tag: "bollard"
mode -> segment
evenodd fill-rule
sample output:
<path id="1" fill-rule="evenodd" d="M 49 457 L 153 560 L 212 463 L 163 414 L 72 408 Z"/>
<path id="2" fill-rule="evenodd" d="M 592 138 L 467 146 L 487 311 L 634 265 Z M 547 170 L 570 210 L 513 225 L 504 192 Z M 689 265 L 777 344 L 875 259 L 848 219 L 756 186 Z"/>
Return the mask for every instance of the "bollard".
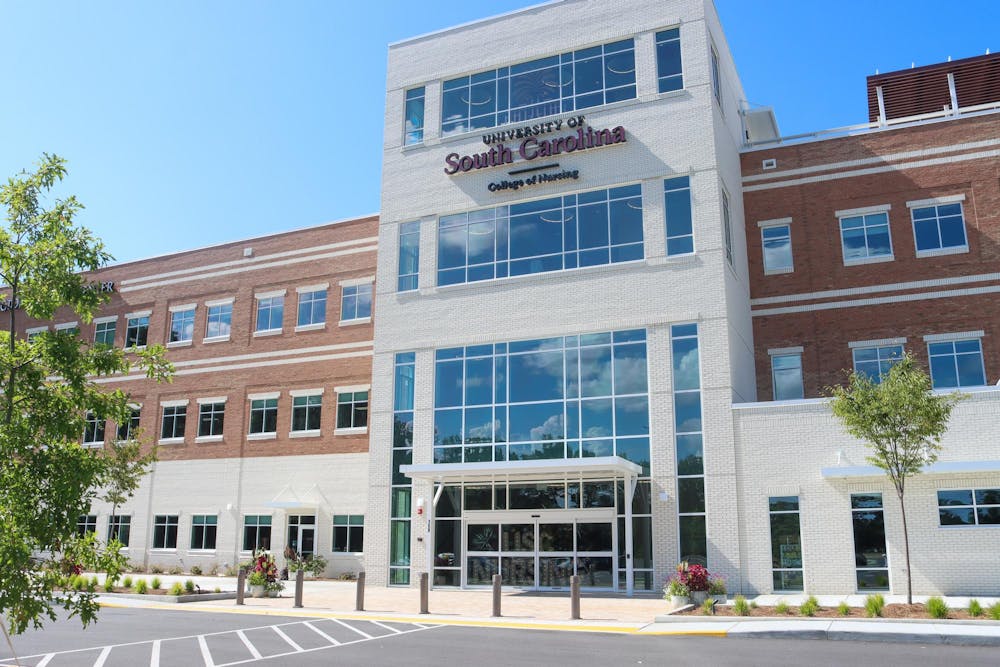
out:
<path id="1" fill-rule="evenodd" d="M 428 573 L 420 573 L 420 614 L 428 614 L 429 600 L 429 582 Z"/>
<path id="2" fill-rule="evenodd" d="M 578 620 L 581 618 L 580 607 L 580 579 L 579 575 L 571 575 L 571 619 Z"/>
<path id="3" fill-rule="evenodd" d="M 492 617 L 501 617 L 501 575 L 495 573 L 492 578 L 493 592 L 493 602 Z"/>
<path id="4" fill-rule="evenodd" d="M 304 579 L 304 570 L 300 568 L 296 573 L 295 582 L 295 599 L 293 607 L 296 608 L 302 608 Z"/>
<path id="5" fill-rule="evenodd" d="M 237 590 L 236 605 L 245 605 L 244 600 L 246 583 L 246 568 L 240 567 L 238 572 L 237 583 Z"/>
<path id="6" fill-rule="evenodd" d="M 360 571 L 357 578 L 356 593 L 356 611 L 364 611 L 364 597 L 365 581 L 366 575 L 364 571 Z"/>

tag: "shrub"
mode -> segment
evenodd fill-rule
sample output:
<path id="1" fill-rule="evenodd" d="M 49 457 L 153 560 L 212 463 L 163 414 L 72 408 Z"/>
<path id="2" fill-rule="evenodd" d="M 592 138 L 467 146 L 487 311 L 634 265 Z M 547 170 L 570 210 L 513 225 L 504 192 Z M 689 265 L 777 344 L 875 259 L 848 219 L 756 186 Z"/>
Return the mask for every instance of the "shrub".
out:
<path id="1" fill-rule="evenodd" d="M 740 616 L 750 616 L 750 608 L 751 608 L 746 599 L 743 595 L 737 595 L 734 601 L 734 612 Z"/>
<path id="2" fill-rule="evenodd" d="M 73 580 L 73 589 L 79 592 L 84 590 L 87 585 L 87 579 L 82 576 L 76 576 Z"/>
<path id="3" fill-rule="evenodd" d="M 708 593 L 711 595 L 725 595 L 727 592 L 725 580 L 721 577 L 716 576 L 710 579 L 709 584 Z"/>
<path id="4" fill-rule="evenodd" d="M 202 569 L 199 565 L 195 565 L 190 568 L 190 574 L 195 576 L 199 576 L 202 575 Z"/>
<path id="5" fill-rule="evenodd" d="M 714 615 L 715 611 L 715 602 L 712 598 L 708 598 L 702 603 L 701 608 L 701 612 L 705 615 Z"/>
<path id="6" fill-rule="evenodd" d="M 788 614 L 789 610 L 789 606 L 783 601 L 776 605 L 774 610 L 776 614 Z"/>
<path id="7" fill-rule="evenodd" d="M 216 586 L 213 592 L 216 593 L 221 593 L 222 591 L 220 587 Z"/>
<path id="8" fill-rule="evenodd" d="M 665 597 L 677 596 L 686 597 L 690 594 L 690 592 L 686 584 L 676 575 L 669 579 L 664 590 Z"/>
<path id="9" fill-rule="evenodd" d="M 175 582 L 169 590 L 169 594 L 173 596 L 179 596 L 183 594 L 184 590 L 182 584 L 179 582 Z"/>
<path id="10" fill-rule="evenodd" d="M 159 565 L 154 564 L 149 567 L 149 572 L 153 574 L 160 574 L 164 572 L 163 568 Z"/>
<path id="11" fill-rule="evenodd" d="M 219 572 L 219 565 L 217 564 L 213 564 L 207 571 L 206 573 L 210 576 L 217 576 Z"/>
<path id="12" fill-rule="evenodd" d="M 928 612 L 933 619 L 942 619 L 947 618 L 949 610 L 944 600 L 938 596 L 933 596 L 928 599 L 926 606 Z"/>
<path id="13" fill-rule="evenodd" d="M 111 577 L 107 577 L 104 582 L 103 586 L 103 590 L 109 593 L 113 592 L 114 588 L 114 581 Z"/>
<path id="14" fill-rule="evenodd" d="M 981 617 L 983 613 L 983 609 L 980 602 L 976 599 L 971 599 L 968 606 L 968 612 L 971 618 L 977 618 Z"/>
<path id="15" fill-rule="evenodd" d="M 183 570 L 180 566 L 174 565 L 176 566 L 172 566 L 169 570 L 169 574 L 174 575 L 179 575 L 183 574 Z"/>
<path id="16" fill-rule="evenodd" d="M 880 617 L 881 618 L 885 603 L 884 596 L 880 594 L 874 594 L 866 597 L 865 604 L 866 615 L 871 618 Z"/>
<path id="17" fill-rule="evenodd" d="M 125 576 L 122 581 L 122 586 L 127 589 L 131 589 L 133 582 L 133 578 L 130 576 Z"/>
<path id="18" fill-rule="evenodd" d="M 187 579 L 184 583 L 184 588 L 187 593 L 194 593 L 196 588 L 194 583 L 192 579 Z"/>
<path id="19" fill-rule="evenodd" d="M 812 617 L 819 609 L 818 601 L 815 596 L 809 596 L 805 602 L 799 608 L 800 615 L 805 616 Z"/>
<path id="20" fill-rule="evenodd" d="M 838 614 L 841 616 L 849 616 L 851 612 L 851 608 L 845 600 L 838 605 Z"/>
<path id="21" fill-rule="evenodd" d="M 148 589 L 148 585 L 146 579 L 140 579 L 135 582 L 134 590 L 138 594 L 143 595 L 147 593 Z"/>
<path id="22" fill-rule="evenodd" d="M 753 601 L 750 601 L 749 605 L 751 609 L 757 609 L 759 605 L 757 601 L 755 600 L 751 600 Z"/>
<path id="23" fill-rule="evenodd" d="M 97 590 L 99 584 L 99 580 L 97 576 L 93 575 L 89 581 L 88 590 L 92 592 Z"/>
<path id="24" fill-rule="evenodd" d="M 224 576 L 229 577 L 235 577 L 238 573 L 238 569 L 231 566 L 231 565 L 226 564 L 223 570 Z"/>
<path id="25" fill-rule="evenodd" d="M 993 620 L 1000 621 L 1000 601 L 990 606 L 987 610 L 989 617 Z"/>
<path id="26" fill-rule="evenodd" d="M 161 586 L 162 583 L 160 578 L 154 576 L 151 581 L 151 588 L 155 590 L 159 590 Z"/>

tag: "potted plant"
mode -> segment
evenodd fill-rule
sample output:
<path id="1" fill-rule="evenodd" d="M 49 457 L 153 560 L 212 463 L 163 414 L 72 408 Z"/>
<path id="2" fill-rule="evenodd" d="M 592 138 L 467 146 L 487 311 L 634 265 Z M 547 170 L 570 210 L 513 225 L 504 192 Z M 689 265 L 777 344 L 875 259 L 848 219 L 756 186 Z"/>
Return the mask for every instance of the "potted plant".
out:
<path id="1" fill-rule="evenodd" d="M 278 579 L 278 570 L 273 556 L 265 551 L 255 551 L 251 562 L 248 569 L 250 573 L 248 581 L 252 586 L 252 581 L 257 581 L 264 586 L 264 592 L 271 596 L 276 596 L 278 592 L 282 590 L 284 586 L 282 582 Z"/>
<path id="2" fill-rule="evenodd" d="M 254 570 L 250 573 L 247 579 L 247 581 L 251 596 L 254 598 L 261 598 L 265 596 L 266 576 L 263 572 Z"/>
<path id="3" fill-rule="evenodd" d="M 721 577 L 715 576 L 710 579 L 709 584 L 708 594 L 717 604 L 724 604 L 727 600 L 727 593 L 725 580 Z"/>
<path id="4" fill-rule="evenodd" d="M 688 604 L 690 592 L 686 584 L 682 582 L 679 576 L 673 575 L 668 581 L 664 589 L 665 599 L 669 600 L 672 609 L 676 609 Z"/>
<path id="5" fill-rule="evenodd" d="M 306 559 L 305 564 L 305 568 L 306 574 L 315 578 L 322 577 L 325 573 L 328 563 L 325 558 L 318 554 L 313 554 Z"/>

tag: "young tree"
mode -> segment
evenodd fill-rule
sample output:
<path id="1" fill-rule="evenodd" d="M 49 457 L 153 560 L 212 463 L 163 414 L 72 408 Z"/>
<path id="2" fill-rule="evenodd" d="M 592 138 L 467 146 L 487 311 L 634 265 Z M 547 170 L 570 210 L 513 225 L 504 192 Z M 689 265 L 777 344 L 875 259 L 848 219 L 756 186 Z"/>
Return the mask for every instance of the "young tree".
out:
<path id="1" fill-rule="evenodd" d="M 127 357 L 121 350 L 85 343 L 75 331 L 45 332 L 29 341 L 15 336 L 18 317 L 50 319 L 59 307 L 69 307 L 86 323 L 108 296 L 93 288 L 84 272 L 96 270 L 112 258 L 89 230 L 74 224 L 73 218 L 82 207 L 74 197 L 56 199 L 48 209 L 43 199 L 66 172 L 64 159 L 45 153 L 34 173 L 23 172 L 0 187 L 0 204 L 6 211 L 6 221 L 0 229 L 0 300 L 5 302 L 7 326 L 0 328 L 0 606 L 10 630 L 18 634 L 31 625 L 39 628 L 44 618 L 55 619 L 55 609 L 62 607 L 89 623 L 98 609 L 92 593 L 56 592 L 63 561 L 117 575 L 125 561 L 116 549 L 103 547 L 92 535 L 78 537 L 76 529 L 77 516 L 87 513 L 91 502 L 114 475 L 116 453 L 83 448 L 79 442 L 88 414 L 122 423 L 130 417 L 129 396 L 119 389 L 109 391 L 94 382 L 95 378 L 128 372 L 135 364 L 145 369 L 149 378 L 169 378 L 170 367 L 157 345 Z M 129 473 L 139 478 L 146 468 L 134 466 Z"/>
<path id="2" fill-rule="evenodd" d="M 931 380 L 908 353 L 880 378 L 873 378 L 864 373 L 851 372 L 848 387 L 829 387 L 828 392 L 832 397 L 831 408 L 849 434 L 863 441 L 871 451 L 866 461 L 884 471 L 895 489 L 901 511 L 907 579 L 907 603 L 912 605 L 912 582 L 909 543 L 904 499 L 907 479 L 921 472 L 924 467 L 936 461 L 941 450 L 941 436 L 945 433 L 952 409 L 961 398 L 961 394 L 939 395 L 931 393 Z"/>

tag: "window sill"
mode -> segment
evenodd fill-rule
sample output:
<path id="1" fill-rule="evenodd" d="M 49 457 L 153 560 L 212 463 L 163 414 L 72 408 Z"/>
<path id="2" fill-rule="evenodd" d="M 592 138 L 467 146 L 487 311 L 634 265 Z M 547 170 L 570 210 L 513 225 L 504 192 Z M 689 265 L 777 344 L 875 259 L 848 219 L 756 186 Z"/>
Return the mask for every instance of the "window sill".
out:
<path id="1" fill-rule="evenodd" d="M 273 329 L 254 331 L 253 336 L 254 338 L 272 336 L 279 335 L 282 333 L 282 329 L 280 328 L 278 329 Z"/>
<path id="2" fill-rule="evenodd" d="M 168 348 L 175 348 L 191 346 L 193 342 L 192 338 L 187 340 L 167 342 L 166 347 Z"/>
<path id="3" fill-rule="evenodd" d="M 774 275 L 789 274 L 794 272 L 794 268 L 782 268 L 780 269 L 770 269 L 772 270 L 765 269 L 764 275 Z"/>
<path id="4" fill-rule="evenodd" d="M 321 434 L 321 430 L 305 430 L 301 431 L 292 431 L 288 434 L 290 438 L 298 438 L 319 437 Z"/>
<path id="5" fill-rule="evenodd" d="M 222 442 L 225 436 L 219 435 L 213 435 L 211 436 L 199 436 L 195 438 L 195 443 L 205 443 Z"/>
<path id="6" fill-rule="evenodd" d="M 352 428 L 341 428 L 335 429 L 334 434 L 335 436 L 340 435 L 344 435 L 344 436 L 365 434 L 369 431 L 367 427 L 354 427 Z"/>
<path id="7" fill-rule="evenodd" d="M 202 342 L 204 344 L 209 344 L 214 343 L 225 342 L 230 340 L 230 336 L 222 336 L 208 337 L 203 339 Z"/>
<path id="8" fill-rule="evenodd" d="M 879 256 L 848 260 L 844 259 L 844 266 L 850 266 L 881 263 L 894 261 L 894 255 L 887 255 Z"/>
<path id="9" fill-rule="evenodd" d="M 176 547 L 170 548 L 156 548 L 154 547 L 150 549 L 150 553 L 176 553 L 177 551 Z"/>
<path id="10" fill-rule="evenodd" d="M 312 324 L 296 326 L 294 330 L 296 333 L 300 332 L 304 332 L 321 330 L 325 329 L 326 325 L 327 324 L 324 322 Z"/>
<path id="11" fill-rule="evenodd" d="M 367 324 L 371 322 L 371 317 L 367 317 L 365 318 L 358 318 L 350 320 L 341 320 L 339 323 L 339 327 Z"/>
<path id="12" fill-rule="evenodd" d="M 143 351 L 146 349 L 147 345 L 142 345 L 140 346 L 127 346 L 123 348 L 123 351 L 127 353 L 132 351 L 133 353 Z"/>
<path id="13" fill-rule="evenodd" d="M 183 437 L 176 437 L 174 438 L 162 438 L 157 441 L 157 444 L 161 445 L 178 444 L 183 444 L 185 440 Z"/>
<path id="14" fill-rule="evenodd" d="M 698 256 L 697 252 L 686 253 L 670 255 L 664 255 L 646 258 L 645 262 L 647 266 L 663 266 L 663 265 L 694 261 Z M 588 269 L 593 267 L 584 267 Z"/>
<path id="15" fill-rule="evenodd" d="M 346 558 L 359 557 L 364 555 L 364 551 L 336 551 L 331 553 L 331 557 L 334 559 L 341 558 Z"/>
<path id="16" fill-rule="evenodd" d="M 91 448 L 95 449 L 99 448 L 103 448 L 105 443 L 103 440 L 99 442 L 89 442 L 81 443 L 82 448 Z"/>
<path id="17" fill-rule="evenodd" d="M 247 441 L 271 440 L 276 439 L 277 435 L 276 432 L 267 432 L 263 433 L 255 433 L 247 435 Z"/>
<path id="18" fill-rule="evenodd" d="M 933 257 L 968 253 L 969 249 L 968 245 L 964 245 L 962 246 L 957 246 L 944 248 L 924 250 L 916 250 L 916 256 L 918 258 Z"/>
<path id="19" fill-rule="evenodd" d="M 200 549 L 192 548 L 188 550 L 188 554 L 198 556 L 210 556 L 216 554 L 217 550 L 215 549 Z"/>

